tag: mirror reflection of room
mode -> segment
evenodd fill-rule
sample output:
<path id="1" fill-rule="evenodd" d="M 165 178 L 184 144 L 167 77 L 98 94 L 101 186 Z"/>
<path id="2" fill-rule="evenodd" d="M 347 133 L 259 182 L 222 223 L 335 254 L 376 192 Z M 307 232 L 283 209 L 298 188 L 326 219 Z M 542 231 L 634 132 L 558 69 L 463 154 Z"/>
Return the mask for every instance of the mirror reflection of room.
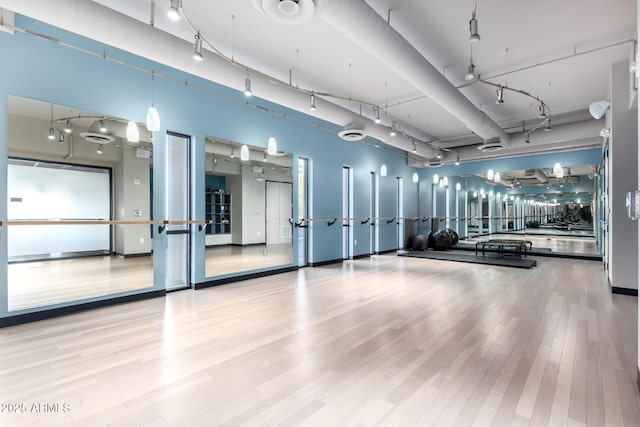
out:
<path id="1" fill-rule="evenodd" d="M 532 242 L 534 250 L 558 253 L 589 255 L 597 256 L 601 254 L 596 235 L 596 223 L 598 215 L 597 199 L 593 195 L 597 192 L 598 174 L 597 166 L 593 164 L 563 166 L 558 163 L 547 168 L 542 168 L 502 171 L 500 179 L 496 181 L 483 174 L 464 178 L 468 187 L 466 212 L 468 224 L 468 230 L 461 243 L 474 243 L 478 240 L 502 238 L 508 239 L 510 235 L 517 234 Z M 457 176 L 450 179 L 455 182 Z"/>
<path id="2" fill-rule="evenodd" d="M 152 136 L 143 125 L 119 118 L 33 100 L 10 96 L 8 100 L 8 220 L 19 224 L 8 227 L 8 304 L 11 311 L 74 301 L 151 287 L 153 280 L 151 248 L 152 231 L 149 224 L 98 224 L 94 222 L 110 220 L 140 222 L 151 220 L 151 190 Z M 134 125 L 138 135 L 131 135 Z M 77 223 L 59 225 L 63 221 Z"/>
<path id="3" fill-rule="evenodd" d="M 205 274 L 208 278 L 286 265 L 293 263 L 292 238 L 292 154 L 275 150 L 269 153 L 267 149 L 207 136 L 205 147 L 205 219 L 211 222 L 206 229 Z"/>

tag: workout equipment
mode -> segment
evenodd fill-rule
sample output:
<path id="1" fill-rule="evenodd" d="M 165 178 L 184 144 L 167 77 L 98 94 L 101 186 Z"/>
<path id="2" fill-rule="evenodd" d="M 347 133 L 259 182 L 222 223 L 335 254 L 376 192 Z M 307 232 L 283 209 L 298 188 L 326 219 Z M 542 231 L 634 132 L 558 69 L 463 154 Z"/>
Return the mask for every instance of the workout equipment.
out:
<path id="1" fill-rule="evenodd" d="M 451 243 L 451 236 L 446 230 L 440 229 L 435 231 L 434 231 L 429 234 L 429 246 L 436 250 L 447 250 Z"/>
<path id="2" fill-rule="evenodd" d="M 411 236 L 410 247 L 412 250 L 423 251 L 427 250 L 428 246 L 428 241 L 426 236 L 422 234 Z"/>
<path id="3" fill-rule="evenodd" d="M 459 237 L 458 233 L 454 230 L 450 228 L 448 228 L 445 230 L 449 233 L 451 241 L 450 242 L 450 246 L 452 246 L 456 245 L 459 241 Z"/>

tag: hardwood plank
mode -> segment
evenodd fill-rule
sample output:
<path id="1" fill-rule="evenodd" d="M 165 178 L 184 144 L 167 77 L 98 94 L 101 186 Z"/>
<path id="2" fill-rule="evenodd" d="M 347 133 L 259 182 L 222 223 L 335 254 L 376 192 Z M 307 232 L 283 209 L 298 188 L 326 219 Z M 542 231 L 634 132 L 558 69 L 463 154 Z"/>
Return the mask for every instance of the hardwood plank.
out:
<path id="1" fill-rule="evenodd" d="M 142 301 L 0 330 L 0 402 L 69 402 L 71 410 L 63 414 L 0 414 L 0 425 L 200 425 L 407 426 L 416 425 L 498 426 L 509 425 L 639 425 L 640 407 L 635 381 L 635 359 L 637 310 L 637 298 L 611 294 L 599 262 L 541 259 L 537 268 L 525 272 L 495 267 L 477 266 L 385 255 L 292 272 L 203 290 L 171 293 L 164 299 Z"/>

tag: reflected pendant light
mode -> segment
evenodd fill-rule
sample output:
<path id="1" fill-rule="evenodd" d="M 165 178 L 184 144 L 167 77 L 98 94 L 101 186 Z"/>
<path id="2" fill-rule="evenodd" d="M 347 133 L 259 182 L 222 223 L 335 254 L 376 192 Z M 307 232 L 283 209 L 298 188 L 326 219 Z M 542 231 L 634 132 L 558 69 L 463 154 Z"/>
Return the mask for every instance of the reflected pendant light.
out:
<path id="1" fill-rule="evenodd" d="M 160 130 L 160 118 L 158 113 L 154 105 L 154 73 L 152 70 L 151 74 L 152 86 L 152 100 L 151 105 L 148 110 L 146 116 L 146 126 L 149 132 L 155 132 Z"/>
<path id="2" fill-rule="evenodd" d="M 499 183 L 501 179 L 501 176 L 499 172 L 495 172 L 493 180 L 495 183 Z"/>
<path id="3" fill-rule="evenodd" d="M 151 132 L 160 131 L 160 120 L 159 115 L 155 107 L 153 105 L 148 108 L 146 119 L 146 125 L 147 129 Z"/>
<path id="4" fill-rule="evenodd" d="M 412 176 L 412 182 L 414 183 L 418 183 L 419 181 L 419 177 L 417 173 L 418 172 L 414 172 Z"/>
<path id="5" fill-rule="evenodd" d="M 387 175 L 387 168 L 386 164 L 382 164 L 381 168 L 380 169 L 380 174 L 382 177 L 386 177 Z"/>
<path id="6" fill-rule="evenodd" d="M 267 148 L 267 154 L 272 155 L 276 155 L 278 150 L 277 147 L 277 143 L 275 137 L 273 137 L 273 136 L 269 138 Z"/>
<path id="7" fill-rule="evenodd" d="M 243 144 L 241 148 L 240 155 L 241 162 L 242 161 L 248 161 L 249 159 L 249 150 L 247 145 L 245 144 Z"/>
<path id="8" fill-rule="evenodd" d="M 432 180 L 433 184 L 438 184 L 439 182 L 439 176 L 438 174 L 434 174 Z"/>
<path id="9" fill-rule="evenodd" d="M 487 173 L 487 180 L 492 181 L 494 178 L 494 173 L 493 169 L 489 169 Z"/>
<path id="10" fill-rule="evenodd" d="M 460 191 L 461 189 L 461 185 L 458 181 L 458 183 L 456 183 L 455 187 L 456 191 Z"/>
<path id="11" fill-rule="evenodd" d="M 127 141 L 132 142 L 139 142 L 139 131 L 137 125 L 134 121 L 129 121 L 127 126 L 126 133 Z"/>
<path id="12" fill-rule="evenodd" d="M 449 178 L 445 177 L 442 179 L 444 186 L 448 186 L 448 179 Z"/>

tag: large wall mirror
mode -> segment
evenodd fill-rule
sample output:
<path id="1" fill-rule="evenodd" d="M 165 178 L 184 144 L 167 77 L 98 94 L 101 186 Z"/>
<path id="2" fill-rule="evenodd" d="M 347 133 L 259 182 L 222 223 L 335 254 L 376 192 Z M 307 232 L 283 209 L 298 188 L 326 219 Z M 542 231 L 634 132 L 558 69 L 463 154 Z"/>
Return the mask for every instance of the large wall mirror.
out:
<path id="1" fill-rule="evenodd" d="M 557 170 L 553 167 L 500 171 L 500 179 L 496 181 L 480 174 L 462 177 L 450 177 L 450 183 L 464 178 L 467 194 L 465 213 L 468 226 L 464 237 L 472 240 L 490 238 L 507 238 L 511 234 L 525 235 L 527 239 L 532 241 L 536 249 L 554 252 L 597 256 L 602 252 L 598 240 L 598 222 L 601 209 L 597 206 L 599 177 L 597 164 L 583 164 L 569 167 L 556 166 Z"/>
<path id="2" fill-rule="evenodd" d="M 7 191 L 8 221 L 16 224 L 8 226 L 8 309 L 14 311 L 61 304 L 113 295 L 153 287 L 153 282 L 151 213 L 152 135 L 143 125 L 117 117 L 11 96 L 8 100 L 8 170 Z"/>
<path id="3" fill-rule="evenodd" d="M 205 148 L 205 192 L 202 196 L 205 202 L 205 219 L 212 222 L 207 226 L 205 240 L 205 274 L 208 278 L 293 264 L 292 235 L 293 200 L 292 181 L 292 154 L 278 151 L 270 155 L 264 148 L 249 146 L 240 143 L 207 136 Z"/>

